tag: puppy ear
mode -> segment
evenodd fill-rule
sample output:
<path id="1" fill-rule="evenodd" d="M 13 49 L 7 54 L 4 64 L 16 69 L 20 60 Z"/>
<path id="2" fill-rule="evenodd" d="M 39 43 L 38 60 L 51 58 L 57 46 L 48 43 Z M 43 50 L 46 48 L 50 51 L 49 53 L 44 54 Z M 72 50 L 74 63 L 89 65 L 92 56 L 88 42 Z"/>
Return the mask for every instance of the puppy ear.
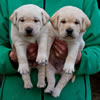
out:
<path id="1" fill-rule="evenodd" d="M 56 13 L 51 17 L 50 21 L 53 27 L 57 30 L 58 28 L 58 21 L 59 17 L 58 13 Z"/>
<path id="2" fill-rule="evenodd" d="M 11 22 L 15 25 L 16 25 L 17 17 L 17 12 L 16 9 L 10 17 Z"/>
<path id="3" fill-rule="evenodd" d="M 81 32 L 85 32 L 85 31 L 90 25 L 90 20 L 89 19 L 85 14 L 82 20 L 82 25 Z"/>
<path id="4" fill-rule="evenodd" d="M 42 19 L 43 25 L 47 24 L 47 23 L 50 18 L 50 16 L 43 10 L 41 14 L 42 14 Z"/>

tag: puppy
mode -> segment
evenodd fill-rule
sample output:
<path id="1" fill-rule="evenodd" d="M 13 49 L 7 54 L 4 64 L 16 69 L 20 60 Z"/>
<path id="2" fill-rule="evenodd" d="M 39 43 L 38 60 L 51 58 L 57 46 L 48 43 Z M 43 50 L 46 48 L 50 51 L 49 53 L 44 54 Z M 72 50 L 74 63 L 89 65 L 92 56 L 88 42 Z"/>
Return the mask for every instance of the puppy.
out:
<path id="1" fill-rule="evenodd" d="M 47 42 L 48 36 L 47 31 L 47 23 L 49 19 L 49 15 L 41 8 L 35 5 L 29 4 L 20 7 L 14 11 L 10 18 L 11 22 L 12 22 L 11 27 L 11 36 L 12 42 L 16 49 L 18 60 L 19 65 L 18 70 L 18 71 L 22 76 L 22 78 L 24 82 L 24 88 L 28 89 L 33 87 L 30 77 L 30 69 L 27 58 L 26 51 L 27 47 L 30 43 L 34 43 L 36 40 L 38 44 L 38 52 L 36 61 L 40 64 L 44 65 L 47 64 L 48 59 L 47 54 Z M 39 66 L 37 66 L 38 70 L 39 70 L 38 77 L 38 82 L 37 86 L 40 87 L 44 87 L 45 85 L 44 79 L 45 77 L 45 67 Z"/>
<path id="2" fill-rule="evenodd" d="M 60 95 L 61 91 L 71 78 L 73 78 L 73 73 L 75 69 L 74 70 L 75 63 L 78 53 L 79 48 L 80 48 L 81 52 L 84 47 L 85 43 L 84 44 L 83 36 L 87 28 L 89 27 L 90 23 L 90 22 L 87 16 L 79 9 L 75 7 L 69 6 L 65 6 L 56 12 L 51 18 L 49 25 L 49 30 L 48 51 L 48 55 L 53 42 L 56 36 L 60 38 L 59 39 L 63 40 L 67 43 L 68 47 L 68 54 L 64 63 L 63 62 L 64 66 L 63 69 L 60 74 L 61 74 L 61 78 L 55 88 L 54 89 L 55 83 L 55 73 L 57 73 L 57 71 L 55 67 L 49 62 L 48 66 L 46 68 L 46 74 L 48 85 L 46 89 L 45 90 L 46 93 L 50 93 L 52 90 L 52 94 L 54 97 L 58 97 Z M 51 54 L 54 51 L 51 51 L 50 56 Z M 56 58 L 55 59 L 56 61 Z"/>

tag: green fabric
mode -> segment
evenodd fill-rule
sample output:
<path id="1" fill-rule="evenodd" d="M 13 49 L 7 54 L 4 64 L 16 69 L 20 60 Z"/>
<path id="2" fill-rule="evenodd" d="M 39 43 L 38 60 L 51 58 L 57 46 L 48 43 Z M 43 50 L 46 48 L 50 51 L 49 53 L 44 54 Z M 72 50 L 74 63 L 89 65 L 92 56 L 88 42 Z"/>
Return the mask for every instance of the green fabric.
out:
<path id="1" fill-rule="evenodd" d="M 3 100 L 41 100 L 41 89 L 40 89 L 36 87 L 37 81 L 37 73 L 36 75 L 37 71 L 35 70 L 34 72 L 34 76 L 30 79 L 32 80 L 33 88 L 29 90 L 24 89 L 23 85 L 23 81 L 20 76 L 21 75 L 8 75 L 4 77 L 5 83 L 4 81 L 3 87 L 4 85 L 2 92 L 3 90 L 2 99 Z"/>
<path id="2" fill-rule="evenodd" d="M 91 25 L 84 36 L 84 38 L 86 45 L 83 51 L 82 52 L 82 58 L 80 63 L 80 67 L 79 65 L 77 65 L 79 69 L 76 70 L 76 79 L 74 83 L 69 82 L 63 90 L 60 97 L 56 99 L 58 100 L 86 100 L 91 100 L 91 93 L 89 77 L 90 74 L 93 74 L 99 71 L 100 71 L 100 25 L 99 27 L 100 21 L 100 12 L 97 7 L 97 3 L 96 0 L 58 0 L 60 1 L 54 0 L 45 0 L 45 9 L 51 17 L 59 8 L 69 5 L 75 6 L 83 10 L 87 15 L 91 21 Z M 43 94 L 44 98 L 44 100 L 57 100 L 49 95 L 41 93 L 41 89 L 36 88 L 37 80 L 37 71 L 32 71 L 31 78 L 32 78 L 32 82 L 34 85 L 33 89 L 29 90 L 25 90 L 23 87 L 23 82 L 21 78 L 17 72 L 13 67 L 11 64 L 9 57 L 9 53 L 11 50 L 11 40 L 10 35 L 11 27 L 11 23 L 9 20 L 10 15 L 11 15 L 14 10 L 22 5 L 27 4 L 35 4 L 43 8 L 44 0 L 0 0 L 0 74 L 4 74 L 5 75 L 3 84 L 2 85 L 1 93 L 0 94 L 2 98 L 2 100 L 41 100 Z M 59 75 L 55 78 L 59 79 Z"/>

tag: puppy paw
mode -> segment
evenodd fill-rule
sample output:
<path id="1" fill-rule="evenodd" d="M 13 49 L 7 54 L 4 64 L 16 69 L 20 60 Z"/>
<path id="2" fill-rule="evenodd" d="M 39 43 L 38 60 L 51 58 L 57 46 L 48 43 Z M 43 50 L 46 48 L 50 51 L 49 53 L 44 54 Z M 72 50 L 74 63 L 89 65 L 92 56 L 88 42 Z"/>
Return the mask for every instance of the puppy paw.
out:
<path id="1" fill-rule="evenodd" d="M 29 81 L 28 81 L 24 83 L 24 88 L 27 89 L 31 89 L 33 86 L 31 82 Z"/>
<path id="2" fill-rule="evenodd" d="M 23 64 L 24 65 L 20 65 L 18 69 L 18 72 L 21 74 L 29 73 L 29 68 Z"/>
<path id="3" fill-rule="evenodd" d="M 46 88 L 44 92 L 46 93 L 50 93 L 54 90 L 51 88 Z"/>
<path id="4" fill-rule="evenodd" d="M 68 64 L 64 65 L 64 68 L 63 69 L 65 73 L 73 73 L 74 71 L 74 64 Z"/>
<path id="5" fill-rule="evenodd" d="M 44 88 L 46 85 L 44 81 L 41 81 L 37 83 L 37 87 L 40 88 Z"/>
<path id="6" fill-rule="evenodd" d="M 56 98 L 60 96 L 60 92 L 61 92 L 59 89 L 55 88 L 52 92 L 52 96 Z"/>
<path id="7" fill-rule="evenodd" d="M 36 62 L 39 62 L 37 63 L 44 66 L 48 64 L 48 61 L 47 56 L 41 54 L 41 56 L 37 56 Z"/>

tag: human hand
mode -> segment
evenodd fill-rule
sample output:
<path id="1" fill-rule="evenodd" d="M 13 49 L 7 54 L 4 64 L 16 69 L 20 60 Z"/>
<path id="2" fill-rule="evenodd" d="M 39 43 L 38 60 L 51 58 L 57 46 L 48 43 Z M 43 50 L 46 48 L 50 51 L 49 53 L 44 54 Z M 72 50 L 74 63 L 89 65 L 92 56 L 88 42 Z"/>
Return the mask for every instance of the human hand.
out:
<path id="1" fill-rule="evenodd" d="M 37 49 L 38 47 L 36 42 L 32 44 L 32 42 L 27 48 L 27 56 L 30 64 L 31 63 L 36 59 L 37 52 Z M 16 62 L 18 62 L 18 59 L 17 58 L 15 46 L 13 45 L 12 51 L 11 51 L 9 55 L 11 60 L 11 61 Z"/>
<path id="2" fill-rule="evenodd" d="M 15 46 L 13 44 L 12 50 L 9 55 L 11 61 L 16 62 L 18 61 L 17 58 Z"/>
<path id="3" fill-rule="evenodd" d="M 60 40 L 56 37 L 56 38 L 54 42 L 53 47 L 55 51 L 55 53 L 57 57 L 65 59 L 68 53 L 68 50 L 67 45 L 64 41 Z"/>
<path id="4" fill-rule="evenodd" d="M 33 67 L 37 65 L 36 60 L 37 55 L 37 51 L 38 47 L 37 42 L 33 43 L 31 43 L 27 48 L 27 53 L 28 61 L 30 66 Z"/>
<path id="5" fill-rule="evenodd" d="M 53 47 L 54 47 L 56 56 L 63 59 L 66 59 L 68 52 L 67 44 L 63 41 L 62 41 L 57 38 L 56 38 L 54 42 Z M 76 61 L 77 62 L 74 64 L 78 64 L 80 62 L 82 54 L 81 56 L 81 53 L 80 48 L 78 54 Z"/>
<path id="6" fill-rule="evenodd" d="M 37 52 L 38 46 L 36 41 L 35 43 L 31 43 L 27 48 L 27 54 L 28 60 L 32 61 L 36 60 Z"/>

